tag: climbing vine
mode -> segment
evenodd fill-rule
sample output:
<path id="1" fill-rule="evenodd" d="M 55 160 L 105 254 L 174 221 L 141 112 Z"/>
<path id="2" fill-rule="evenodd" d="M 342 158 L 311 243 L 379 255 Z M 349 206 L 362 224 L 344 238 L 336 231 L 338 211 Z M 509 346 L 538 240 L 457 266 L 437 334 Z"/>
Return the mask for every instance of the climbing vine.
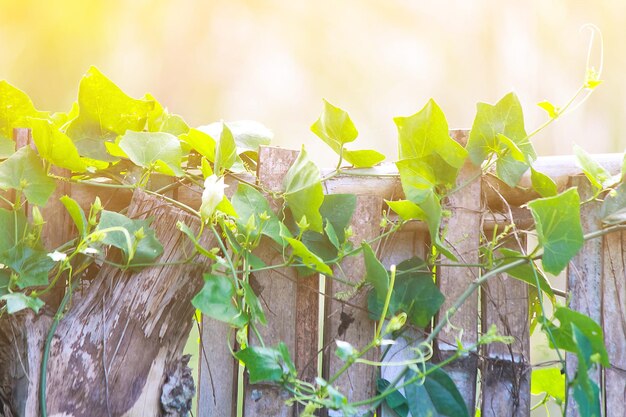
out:
<path id="1" fill-rule="evenodd" d="M 0 318 L 28 309 L 38 312 L 44 304 L 42 296 L 61 285 L 65 293 L 47 341 L 40 386 L 45 386 L 47 355 L 56 326 L 68 308 L 76 282 L 91 263 L 112 262 L 105 256 L 108 250 L 119 250 L 119 269 L 137 269 L 157 263 L 163 249 L 147 220 L 133 220 L 118 212 L 107 211 L 99 198 L 87 210 L 69 196 L 60 198 L 76 227 L 74 239 L 56 248 L 44 247 L 40 237 L 45 220 L 39 208 L 45 206 L 58 185 L 65 182 L 109 189 L 141 189 L 197 216 L 203 226 L 195 233 L 189 224 L 179 223 L 178 230 L 194 243 L 197 253 L 213 261 L 204 275 L 204 286 L 191 303 L 208 317 L 228 324 L 235 332 L 238 347 L 232 353 L 244 366 L 251 382 L 270 381 L 281 385 L 309 417 L 322 408 L 340 410 L 346 415 L 364 415 L 384 402 L 399 415 L 471 415 L 444 366 L 485 344 L 513 342 L 493 327 L 480 336 L 476 345 L 464 345 L 459 333 L 455 354 L 441 363 L 432 363 L 432 343 L 471 294 L 491 278 L 505 272 L 533 288 L 533 327 L 538 324 L 555 350 L 571 352 L 579 358 L 576 376 L 566 381 L 563 358 L 557 366 L 533 371 L 533 391 L 564 406 L 567 386 L 584 416 L 600 416 L 599 387 L 588 377 L 592 369 L 609 365 L 601 327 L 588 317 L 558 303 L 549 278 L 563 271 L 585 242 L 622 227 L 626 203 L 622 174 L 612 175 L 578 147 L 575 151 L 579 162 L 595 191 L 594 199 L 602 200 L 603 230 L 584 236 L 580 222 L 581 199 L 575 187 L 559 192 L 553 179 L 532 167 L 537 157 L 530 139 L 549 124 L 575 109 L 600 83 L 600 72 L 588 66 L 583 84 L 563 107 L 547 102 L 538 103 L 547 113 L 546 123 L 527 133 L 518 96 L 510 92 L 495 104 L 479 103 L 466 147 L 451 139 L 445 114 L 433 99 L 414 115 L 394 118 L 398 133 L 399 159 L 396 163 L 405 199 L 389 201 L 380 222 L 386 231 L 373 240 L 353 243 L 350 222 L 356 203 L 355 195 L 324 195 L 322 183 L 340 174 L 359 175 L 359 169 L 376 166 L 384 160 L 382 153 L 353 146 L 359 134 L 347 112 L 324 100 L 322 113 L 310 129 L 338 155 L 334 172 L 324 177 L 303 148 L 287 172 L 279 192 L 266 189 L 250 178 L 258 162 L 258 148 L 271 142 L 272 132 L 257 122 L 219 122 L 195 128 L 163 107 L 154 97 L 130 98 L 96 68 L 90 68 L 80 83 L 77 103 L 66 113 L 39 112 L 26 94 L 4 80 L 0 84 L 0 188 L 8 192 L 1 194 L 0 225 Z M 308 382 L 300 379 L 286 344 L 279 340 L 264 340 L 259 329 L 269 321 L 250 279 L 256 272 L 295 267 L 302 276 L 320 274 L 352 287 L 354 292 L 367 291 L 369 316 L 377 323 L 374 338 L 362 347 L 338 340 L 336 354 L 345 364 L 333 375 Z M 468 161 L 481 169 L 480 176 L 494 176 L 513 188 L 530 169 L 533 190 L 541 197 L 528 203 L 539 244 L 529 252 L 505 248 L 501 243 L 521 232 L 512 223 L 480 245 L 481 274 L 445 312 L 440 312 L 444 299 L 433 278 L 441 259 L 463 266 L 446 240 L 442 221 L 448 214 L 441 203 L 468 184 L 458 184 L 459 171 Z M 413 258 L 385 269 L 372 246 L 415 220 L 426 224 L 434 250 L 428 259 Z M 400 375 L 392 381 L 379 378 L 377 396 L 355 402 L 333 384 L 345 371 L 357 363 L 373 366 L 398 366 Z M 382 348 L 408 327 L 428 328 L 438 312 L 442 318 L 413 351 L 413 357 L 398 363 L 375 362 L 364 358 L 370 350 Z M 201 206 L 192 208 L 166 194 L 180 185 L 202 189 Z M 349 283 L 339 266 L 353 255 L 363 257 L 366 272 L 361 282 Z M 15 147 L 13 128 L 31 128 L 34 147 Z M 267 265 L 256 253 L 261 245 L 270 245 L 282 255 L 280 263 Z M 227 198 L 225 176 L 234 179 L 236 189 Z M 203 247 L 203 234 L 214 236 L 217 247 Z M 42 389 L 41 411 L 46 416 L 46 396 Z M 54 168 L 67 169 L 71 175 L 61 177 Z M 554 313 L 549 316 L 543 303 L 551 302 Z"/>

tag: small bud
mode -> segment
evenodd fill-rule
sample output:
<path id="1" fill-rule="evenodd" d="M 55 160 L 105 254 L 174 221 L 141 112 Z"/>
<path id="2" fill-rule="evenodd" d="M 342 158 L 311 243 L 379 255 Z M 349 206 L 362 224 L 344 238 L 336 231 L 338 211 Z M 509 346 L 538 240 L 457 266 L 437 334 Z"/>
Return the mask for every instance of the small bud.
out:
<path id="1" fill-rule="evenodd" d="M 350 239 L 353 235 L 353 231 L 352 226 L 348 226 L 350 227 L 345 228 L 344 235 L 346 240 Z"/>
<path id="2" fill-rule="evenodd" d="M 33 206 L 32 209 L 32 213 L 33 225 L 36 226 L 42 226 L 45 222 L 43 217 L 40 211 L 37 206 Z"/>
<path id="3" fill-rule="evenodd" d="M 298 222 L 296 222 L 296 224 L 302 232 L 304 232 L 310 228 L 310 224 L 307 220 L 306 215 L 303 215 L 300 221 Z"/>
<path id="4" fill-rule="evenodd" d="M 395 316 L 389 320 L 385 329 L 384 333 L 387 334 L 400 330 L 405 324 L 407 319 L 407 314 L 403 312 Z"/>
<path id="5" fill-rule="evenodd" d="M 271 219 L 271 217 L 266 213 L 268 212 L 264 211 L 260 214 L 259 215 L 259 219 L 262 221 L 267 221 Z"/>
<path id="6" fill-rule="evenodd" d="M 93 242 L 98 242 L 103 241 L 106 237 L 106 233 L 101 231 L 94 231 L 90 236 L 90 240 Z"/>
<path id="7" fill-rule="evenodd" d="M 134 235 L 135 237 L 138 241 L 144 239 L 146 235 L 145 234 L 143 227 L 141 227 L 141 228 L 136 231 L 135 231 Z"/>
<path id="8" fill-rule="evenodd" d="M 100 198 L 97 195 L 92 206 L 94 212 L 100 212 L 103 208 Z"/>

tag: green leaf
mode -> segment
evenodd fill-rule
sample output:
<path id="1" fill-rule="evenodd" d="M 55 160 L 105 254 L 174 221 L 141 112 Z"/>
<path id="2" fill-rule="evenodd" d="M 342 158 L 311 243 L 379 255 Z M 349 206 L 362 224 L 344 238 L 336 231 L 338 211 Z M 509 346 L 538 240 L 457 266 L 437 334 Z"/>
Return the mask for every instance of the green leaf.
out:
<path id="1" fill-rule="evenodd" d="M 300 219 L 305 215 L 310 225 L 310 229 L 317 232 L 321 233 L 323 228 L 322 217 L 319 210 L 324 200 L 323 188 L 321 183 L 320 172 L 316 165 L 309 158 L 303 146 L 297 159 L 289 169 L 283 180 L 284 199 L 291 211 L 295 219 Z"/>
<path id="2" fill-rule="evenodd" d="M 560 401 L 561 403 L 565 401 L 565 374 L 558 368 L 553 367 L 549 368 L 532 369 L 531 377 L 531 393 L 535 395 L 540 395 L 546 393 L 552 397 Z"/>
<path id="3" fill-rule="evenodd" d="M 131 267 L 134 265 L 143 264 L 152 262 L 163 253 L 163 247 L 156 237 L 154 231 L 150 226 L 152 219 L 131 219 L 119 213 L 103 210 L 96 230 L 101 231 L 112 228 L 121 228 L 126 230 L 128 235 L 121 231 L 116 230 L 107 232 L 105 238 L 101 241 L 105 244 L 113 246 L 121 250 L 124 256 L 124 263 Z M 134 234 L 143 228 L 144 238 L 138 241 Z M 130 236 L 130 244 L 136 247 L 134 251 L 134 256 L 130 259 L 131 250 L 126 237 Z"/>
<path id="4" fill-rule="evenodd" d="M 385 402 L 389 408 L 391 408 L 398 416 L 403 417 L 407 417 L 409 412 L 408 404 L 406 399 L 399 391 L 395 391 L 385 397 Z M 378 378 L 377 381 L 377 390 L 379 394 L 385 391 L 390 384 L 389 380 Z"/>
<path id="5" fill-rule="evenodd" d="M 548 176 L 538 171 L 531 167 L 531 178 L 532 188 L 542 197 L 552 197 L 558 195 L 558 190 L 555 182 Z"/>
<path id="6" fill-rule="evenodd" d="M 398 129 L 399 141 L 399 159 L 419 158 L 435 154 L 439 155 L 447 164 L 454 168 L 461 168 L 468 154 L 463 147 L 449 136 L 448 124 L 444 114 L 437 104 L 432 99 L 417 113 L 408 117 L 395 117 L 394 121 Z"/>
<path id="7" fill-rule="evenodd" d="M 65 207 L 77 228 L 78 231 L 81 237 L 85 237 L 88 228 L 88 224 L 83 210 L 80 206 L 75 200 L 68 196 L 65 195 L 60 198 L 60 200 Z"/>
<path id="8" fill-rule="evenodd" d="M 466 148 L 473 163 L 479 166 L 490 155 L 495 153 L 498 157 L 496 170 L 499 177 L 510 186 L 516 186 L 523 174 L 528 168 L 530 163 L 536 159 L 536 154 L 525 132 L 522 108 L 517 97 L 514 93 L 509 93 L 494 105 L 483 103 L 478 103 L 476 116 L 470 134 Z M 512 155 L 517 154 L 517 150 L 523 155 L 525 160 L 520 160 L 520 154 L 517 158 Z M 517 149 L 511 152 L 511 144 L 515 145 Z"/>
<path id="9" fill-rule="evenodd" d="M 455 384 L 445 371 L 440 368 L 434 368 L 432 364 L 426 364 L 426 371 L 430 371 L 423 382 L 419 379 L 405 387 L 405 394 L 412 417 L 427 417 L 436 416 L 459 417 L 470 417 L 465 403 Z M 415 372 L 409 371 L 405 377 L 405 382 L 416 376 Z"/>
<path id="10" fill-rule="evenodd" d="M 206 315 L 217 320 L 227 323 L 238 328 L 242 327 L 248 323 L 248 319 L 242 311 L 232 302 L 235 295 L 235 288 L 231 279 L 220 275 L 204 274 L 205 283 L 200 292 L 193 297 L 192 301 L 192 305 Z"/>
<path id="11" fill-rule="evenodd" d="M 179 140 L 171 134 L 158 132 L 138 132 L 128 131 L 122 138 L 119 143 L 120 148 L 126 153 L 133 163 L 146 169 L 150 169 L 168 175 L 181 177 L 184 174 L 181 168 L 182 151 Z"/>
<path id="12" fill-rule="evenodd" d="M 22 191 L 30 203 L 40 206 L 44 206 L 55 188 L 55 181 L 48 177 L 42 166 L 42 162 L 33 150 L 29 147 L 24 147 L 19 149 L 9 158 L 0 164 L 0 188 L 5 190 L 10 189 L 14 189 Z"/>
<path id="13" fill-rule="evenodd" d="M 549 117 L 553 119 L 559 116 L 560 109 L 550 102 L 548 101 L 543 101 L 536 104 L 538 105 L 538 106 L 547 112 Z"/>
<path id="14" fill-rule="evenodd" d="M 324 196 L 324 200 L 319 210 L 322 217 L 327 223 L 331 223 L 333 228 L 336 233 L 339 242 L 344 242 L 345 238 L 345 229 L 350 225 L 356 206 L 356 195 L 352 194 L 333 194 Z"/>
<path id="15" fill-rule="evenodd" d="M 69 126 L 66 133 L 73 140 L 81 155 L 98 160 L 107 161 L 116 161 L 106 151 L 105 142 L 113 142 L 117 136 L 125 134 L 127 130 L 142 131 L 146 126 L 149 112 L 154 109 L 154 101 L 133 99 L 127 95 L 117 86 L 94 67 L 91 67 L 80 82 L 78 99 L 79 107 L 79 115 Z"/>
<path id="16" fill-rule="evenodd" d="M 180 116 L 169 113 L 151 94 L 146 94 L 144 98 L 145 100 L 154 102 L 154 108 L 148 112 L 147 125 L 148 131 L 153 132 L 162 132 L 169 133 L 175 136 L 186 134 L 190 129 L 189 127 Z"/>
<path id="17" fill-rule="evenodd" d="M 242 287 L 244 291 L 244 298 L 247 305 L 249 306 L 252 320 L 258 320 L 262 325 L 267 325 L 267 321 L 264 313 L 263 308 L 259 300 L 251 286 L 246 282 L 241 282 Z"/>
<path id="18" fill-rule="evenodd" d="M 622 183 L 618 188 L 608 193 L 600 209 L 599 216 L 603 223 L 607 225 L 613 225 L 625 222 L 626 220 L 626 183 Z"/>
<path id="19" fill-rule="evenodd" d="M 8 147 L 6 140 L 12 141 L 14 128 L 19 128 L 26 127 L 24 124 L 26 118 L 35 117 L 47 117 L 47 113 L 37 111 L 28 95 L 22 91 L 5 81 L 0 81 L 0 139 L 3 139 L 4 146 Z"/>
<path id="20" fill-rule="evenodd" d="M 416 204 L 409 200 L 405 200 L 389 201 L 385 200 L 386 204 L 390 207 L 391 210 L 400 216 L 401 219 L 406 221 L 409 220 L 425 220 L 426 216 L 423 210 Z"/>
<path id="21" fill-rule="evenodd" d="M 588 373 L 592 363 L 591 358 L 594 351 L 591 341 L 586 336 L 573 322 L 571 325 L 573 339 L 575 343 L 578 360 L 577 367 L 576 376 L 573 382 L 573 395 L 578 407 L 579 415 L 593 417 L 601 417 L 601 408 L 599 387 L 594 381 L 590 379 Z"/>
<path id="22" fill-rule="evenodd" d="M 343 157 L 346 161 L 356 168 L 365 168 L 372 167 L 380 163 L 385 160 L 385 156 L 379 152 L 375 150 L 344 150 Z"/>
<path id="23" fill-rule="evenodd" d="M 326 236 L 333 246 L 337 249 L 339 249 L 341 245 L 339 241 L 339 239 L 332 223 L 328 221 L 327 221 L 324 228 L 324 232 Z"/>
<path id="24" fill-rule="evenodd" d="M 534 200 L 528 203 L 537 229 L 539 243 L 543 248 L 542 264 L 545 271 L 555 275 L 561 272 L 568 264 L 572 257 L 576 255 L 583 245 L 584 241 L 580 218 L 580 198 L 575 188 L 571 188 L 556 196 Z"/>
<path id="25" fill-rule="evenodd" d="M 311 251 L 300 241 L 293 238 L 283 236 L 292 248 L 293 250 L 293 255 L 299 257 L 305 265 L 325 275 L 332 276 L 332 271 L 328 265 L 319 257 Z"/>
<path id="26" fill-rule="evenodd" d="M 273 211 L 264 195 L 252 186 L 240 182 L 237 190 L 231 200 L 233 206 L 239 217 L 237 221 L 239 227 L 245 229 L 245 223 L 250 217 L 254 215 L 256 224 L 260 226 L 261 222 L 259 215 L 265 213 L 269 218 L 266 222 L 262 230 L 263 234 L 269 237 L 281 246 L 286 246 L 281 236 L 280 221 Z M 292 237 L 289 233 L 287 236 Z"/>
<path id="27" fill-rule="evenodd" d="M 324 99 L 324 108 L 319 118 L 311 127 L 311 131 L 331 147 L 335 152 L 339 154 L 343 145 L 354 141 L 358 137 L 358 132 L 347 112 L 333 105 Z"/>
<path id="28" fill-rule="evenodd" d="M 409 321 L 417 327 L 426 327 L 443 303 L 444 297 L 435 284 L 432 277 L 432 273 L 422 259 L 416 257 L 405 261 L 397 265 L 394 289 L 391 296 L 387 317 L 390 318 L 400 312 L 405 312 Z M 373 267 L 371 276 L 368 268 L 366 277 L 374 286 L 368 297 L 368 309 L 373 320 L 378 320 L 382 314 L 383 304 L 386 296 L 388 285 L 384 287 L 384 280 L 378 268 Z"/>
<path id="29" fill-rule="evenodd" d="M 385 268 L 378 259 L 370 246 L 366 242 L 362 242 L 362 248 L 366 272 L 365 281 L 372 285 L 378 303 L 384 303 L 388 291 L 390 278 Z"/>
<path id="30" fill-rule="evenodd" d="M 212 260 L 218 260 L 215 254 L 205 248 L 200 244 L 196 238 L 196 234 L 184 223 L 178 220 L 177 224 L 177 228 L 189 238 L 194 244 L 195 249 L 202 255 Z"/>
<path id="31" fill-rule="evenodd" d="M 254 384 L 258 382 L 266 381 L 279 382 L 290 375 L 294 375 L 295 371 L 293 363 L 288 353 L 286 345 L 282 341 L 277 348 L 250 346 L 236 353 L 235 357 L 244 363 L 249 373 L 250 383 Z"/>
<path id="32" fill-rule="evenodd" d="M 11 156 L 15 151 L 15 142 L 13 142 L 13 140 L 0 136 L 0 159 L 5 159 Z"/>
<path id="33" fill-rule="evenodd" d="M 605 367 L 610 367 L 608 355 L 604 343 L 603 332 L 601 326 L 588 316 L 565 307 L 557 307 L 556 311 L 554 315 L 559 320 L 560 326 L 556 327 L 552 324 L 548 324 L 548 328 L 552 331 L 553 338 L 549 338 L 551 346 L 554 338 L 557 347 L 576 354 L 579 348 L 572 329 L 575 326 L 578 330 L 589 342 L 591 351 L 586 359 L 587 361 L 594 354 L 598 355 L 600 364 Z"/>
<path id="34" fill-rule="evenodd" d="M 257 153 L 260 146 L 265 146 L 270 144 L 274 136 L 271 130 L 259 122 L 248 120 L 227 122 L 226 124 L 230 130 L 234 138 L 238 153 L 249 152 Z M 198 127 L 198 130 L 214 138 L 221 137 L 223 126 L 222 122 L 216 122 L 205 126 Z"/>
<path id="35" fill-rule="evenodd" d="M 593 186 L 599 190 L 607 187 L 617 182 L 619 178 L 614 178 L 611 174 L 579 146 L 575 145 L 574 150 L 577 162 Z"/>
<path id="36" fill-rule="evenodd" d="M 0 301 L 5 301 L 7 306 L 7 312 L 10 314 L 14 314 L 19 311 L 29 308 L 38 314 L 40 308 L 44 305 L 44 302 L 38 298 L 34 298 L 26 295 L 23 293 L 14 293 L 6 294 L 0 297 Z"/>
<path id="37" fill-rule="evenodd" d="M 215 162 L 214 171 L 218 176 L 222 175 L 224 171 L 230 169 L 237 160 L 237 151 L 235 142 L 231 130 L 224 123 L 223 126 L 219 142 L 217 145 L 215 155 Z"/>
<path id="38" fill-rule="evenodd" d="M 216 143 L 212 136 L 208 135 L 208 134 L 197 129 L 192 128 L 185 134 L 179 136 L 180 140 L 190 145 L 192 149 L 193 149 L 203 156 L 209 161 L 213 162 L 215 161 Z"/>
<path id="39" fill-rule="evenodd" d="M 22 243 L 20 243 L 7 251 L 0 254 L 0 259 L 3 264 L 11 268 L 19 277 L 17 281 L 17 286 L 21 289 L 34 286 L 44 286 L 48 284 L 48 274 L 55 264 L 45 251 L 31 248 Z"/>
<path id="40" fill-rule="evenodd" d="M 552 298 L 554 297 L 554 293 L 546 277 L 535 265 L 532 261 L 509 269 L 505 273 L 536 288 L 538 279 L 540 289 L 550 296 Z M 515 261 L 515 260 L 527 258 L 521 252 L 505 248 L 501 248 L 497 251 L 504 257 L 498 259 L 502 261 L 501 267 L 502 266 L 509 264 Z"/>
<path id="41" fill-rule="evenodd" d="M 0 253 L 3 253 L 9 250 L 22 241 L 28 232 L 28 224 L 24 212 L 21 210 L 16 211 L 0 208 L 0 230 L 2 231 L 0 237 Z"/>
<path id="42" fill-rule="evenodd" d="M 4 268 L 0 270 L 0 297 L 6 294 L 10 294 L 9 289 L 11 274 L 9 270 L 10 269 Z"/>
<path id="43" fill-rule="evenodd" d="M 74 172 L 84 172 L 87 168 L 87 166 L 80 156 L 76 147 L 70 138 L 59 130 L 49 120 L 39 119 L 29 119 L 28 125 L 32 130 L 32 136 L 40 157 L 49 161 L 53 164 L 59 167 L 68 169 Z"/>

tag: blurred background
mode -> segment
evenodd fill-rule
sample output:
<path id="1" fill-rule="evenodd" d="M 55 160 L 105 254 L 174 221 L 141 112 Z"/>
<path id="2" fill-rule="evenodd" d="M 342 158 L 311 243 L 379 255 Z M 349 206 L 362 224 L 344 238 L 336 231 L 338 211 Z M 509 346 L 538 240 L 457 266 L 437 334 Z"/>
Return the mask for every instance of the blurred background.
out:
<path id="1" fill-rule="evenodd" d="M 360 146 L 370 146 L 396 158 L 396 133 L 392 117 L 413 114 L 432 96 L 446 113 L 450 127 L 471 127 L 477 100 L 493 103 L 509 91 L 516 91 L 525 108 L 528 132 L 538 126 L 546 116 L 535 104 L 545 99 L 563 105 L 580 85 L 584 77 L 589 31 L 581 29 L 586 22 L 599 26 L 605 38 L 604 83 L 585 105 L 533 139 L 540 155 L 570 153 L 575 142 L 591 152 L 622 152 L 626 146 L 626 108 L 623 104 L 626 91 L 626 55 L 621 48 L 626 40 L 626 1 L 529 0 L 522 2 L 487 0 L 444 0 L 436 1 L 386 0 L 299 1 L 279 0 L 230 0 L 226 1 L 172 0 L 95 1 L 59 0 L 53 2 L 0 0 L 0 79 L 6 79 L 29 94 L 41 110 L 66 110 L 76 98 L 79 80 L 91 64 L 96 66 L 132 96 L 139 97 L 148 91 L 194 126 L 221 120 L 255 119 L 274 130 L 276 144 L 298 148 L 304 142 L 316 160 L 331 167 L 330 154 L 308 129 L 322 110 L 322 97 L 349 111 L 360 132 Z M 598 68 L 598 53 L 592 61 Z"/>
<path id="2" fill-rule="evenodd" d="M 77 96 L 78 83 L 91 64 L 96 66 L 134 98 L 149 92 L 194 127 L 219 120 L 253 119 L 262 122 L 275 132 L 275 144 L 296 149 L 304 142 L 316 162 L 331 168 L 337 159 L 308 129 L 322 110 L 322 97 L 349 111 L 360 133 L 359 147 L 373 147 L 395 160 L 397 153 L 395 127 L 391 118 L 416 113 L 432 96 L 446 113 L 450 127 L 471 127 L 477 101 L 494 103 L 509 91 L 515 91 L 524 105 L 528 132 L 546 120 L 546 114 L 534 104 L 545 99 L 562 106 L 583 82 L 589 38 L 585 23 L 597 24 L 604 36 L 604 82 L 585 104 L 574 113 L 561 119 L 533 139 L 539 155 L 568 154 L 576 142 L 592 153 L 624 152 L 626 123 L 626 54 L 622 53 L 626 38 L 626 1 L 528 0 L 522 2 L 487 0 L 444 0 L 436 1 L 385 0 L 300 1 L 288 0 L 231 0 L 225 1 L 171 0 L 95 1 L 73 0 L 40 1 L 30 0 L 0 0 L 0 76 L 30 94 L 39 110 L 67 111 Z M 550 359 L 543 346 L 535 345 L 533 362 Z M 599 67 L 599 42 L 591 61 Z"/>

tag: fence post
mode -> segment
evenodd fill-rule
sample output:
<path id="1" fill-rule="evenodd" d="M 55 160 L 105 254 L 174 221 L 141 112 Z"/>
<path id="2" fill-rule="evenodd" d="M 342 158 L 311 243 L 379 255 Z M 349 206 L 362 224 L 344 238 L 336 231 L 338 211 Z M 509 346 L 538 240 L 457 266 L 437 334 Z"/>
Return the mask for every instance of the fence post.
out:
<path id="1" fill-rule="evenodd" d="M 484 284 L 481 289 L 482 315 L 482 328 L 485 333 L 491 325 L 496 325 L 499 334 L 513 337 L 514 341 L 510 345 L 495 343 L 484 346 L 483 352 L 485 357 L 481 372 L 481 389 L 482 393 L 481 416 L 486 417 L 498 417 L 502 416 L 519 417 L 526 417 L 530 415 L 530 342 L 528 312 L 528 285 L 505 274 L 501 274 Z M 526 239 L 522 236 L 519 243 L 513 240 L 505 245 L 512 249 L 525 251 Z M 514 223 L 516 219 L 510 219 Z"/>
<path id="2" fill-rule="evenodd" d="M 442 222 L 446 243 L 461 263 L 476 265 L 479 261 L 478 252 L 480 238 L 481 220 L 481 200 L 482 196 L 480 168 L 467 161 L 457 177 L 457 185 L 463 185 L 463 188 L 449 196 L 446 205 L 452 214 Z M 446 298 L 436 321 L 447 320 L 445 313 L 466 289 L 479 275 L 479 268 L 471 267 L 464 268 L 439 266 L 437 278 L 440 290 Z M 477 357 L 474 351 L 470 354 L 455 361 L 445 368 L 457 386 L 466 403 L 470 415 L 474 415 L 477 377 Z M 478 339 L 478 295 L 474 292 L 450 321 L 457 328 L 463 328 L 463 345 L 474 345 Z M 457 330 L 444 329 L 434 343 L 435 359 L 441 362 L 455 353 Z M 452 130 L 450 135 L 464 146 L 467 142 L 468 130 Z"/>
<path id="3" fill-rule="evenodd" d="M 297 358 L 296 339 L 296 319 L 303 311 L 298 312 L 297 299 L 297 284 L 299 279 L 294 268 L 280 270 L 269 270 L 254 274 L 251 283 L 263 305 L 268 319 L 268 326 L 259 329 L 262 336 L 269 345 L 275 346 L 279 341 L 283 341 L 287 346 L 290 352 L 295 355 L 294 359 L 297 365 L 301 365 L 302 358 Z M 271 417 L 290 417 L 295 414 L 293 408 L 287 407 L 283 402 L 289 397 L 278 385 L 262 383 L 250 385 L 246 375 L 245 382 L 244 415 L 248 417 L 264 416 Z M 298 151 L 266 147 L 259 148 L 258 178 L 260 185 L 268 191 L 281 191 L 283 178 L 298 156 Z M 259 248 L 257 256 L 269 265 L 283 263 L 283 254 L 270 244 L 262 244 Z M 282 206 L 280 202 L 270 200 L 270 204 L 273 210 L 277 211 Z M 301 285 L 313 285 L 303 281 Z M 250 339 L 254 341 L 254 336 L 250 334 Z M 314 312 L 317 316 L 317 303 Z M 311 343 L 317 348 L 317 342 Z M 317 337 L 316 330 L 312 336 Z"/>
<path id="4" fill-rule="evenodd" d="M 607 235 L 604 239 L 602 297 L 601 309 L 603 329 L 607 351 L 611 367 L 605 370 L 604 384 L 605 408 L 605 417 L 624 417 L 624 405 L 626 401 L 626 232 L 618 232 Z"/>
<path id="5" fill-rule="evenodd" d="M 345 364 L 334 353 L 336 346 L 334 341 L 338 339 L 350 343 L 357 349 L 362 349 L 371 341 L 375 333 L 375 322 L 368 317 L 367 302 L 367 293 L 362 290 L 345 302 L 337 299 L 338 292 L 351 292 L 355 288 L 327 279 L 327 292 L 333 297 L 327 304 L 326 319 L 324 324 L 326 353 L 324 358 L 325 370 L 325 379 L 331 376 Z M 380 231 L 379 223 L 382 210 L 382 200 L 381 196 L 357 195 L 357 201 L 351 224 L 353 231 L 352 242 L 356 248 L 365 240 L 370 240 L 376 237 Z M 334 382 L 335 386 L 352 401 L 358 401 L 372 397 L 376 393 L 374 367 L 361 364 L 354 364 Z M 342 264 L 342 270 L 347 274 L 343 278 L 356 283 L 362 279 L 365 271 L 362 255 L 356 257 L 347 258 Z M 372 360 L 376 360 L 377 350 L 373 349 L 363 358 Z M 341 412 L 329 411 L 330 416 L 342 416 Z"/>
<path id="6" fill-rule="evenodd" d="M 598 323 L 602 323 L 600 311 L 601 307 L 602 253 L 602 239 L 593 239 L 585 242 L 583 248 L 571 261 L 567 270 L 567 284 L 569 303 L 569 307 L 588 316 Z M 581 206 L 581 222 L 583 233 L 588 233 L 599 229 L 598 218 L 597 214 L 600 208 L 598 202 L 590 202 Z M 579 175 L 570 178 L 568 185 L 577 187 L 578 192 L 582 201 L 592 198 L 594 191 L 586 176 Z M 575 378 L 577 365 L 577 358 L 575 354 L 567 353 L 566 358 L 566 366 L 568 380 Z M 575 417 L 579 416 L 578 408 L 571 392 L 568 394 L 567 417 Z M 600 387 L 600 368 L 595 372 L 590 374 L 591 379 Z"/>

